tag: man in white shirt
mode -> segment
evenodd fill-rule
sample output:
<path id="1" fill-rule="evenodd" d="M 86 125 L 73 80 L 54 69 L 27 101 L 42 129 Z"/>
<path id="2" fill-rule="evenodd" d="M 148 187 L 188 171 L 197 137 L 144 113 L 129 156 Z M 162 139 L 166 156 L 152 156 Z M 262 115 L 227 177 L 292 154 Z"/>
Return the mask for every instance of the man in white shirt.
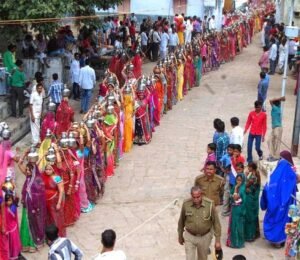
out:
<path id="1" fill-rule="evenodd" d="M 43 98 L 43 85 L 39 82 L 36 86 L 36 91 L 31 94 L 29 103 L 30 119 L 30 124 L 32 136 L 32 144 L 37 146 L 40 142 L 40 122 L 42 114 Z"/>
<path id="2" fill-rule="evenodd" d="M 141 34 L 141 45 L 143 53 L 146 54 L 147 52 L 148 38 L 146 33 L 146 29 L 144 28 L 143 27 Z"/>
<path id="3" fill-rule="evenodd" d="M 176 46 L 178 46 L 179 42 L 179 39 L 174 26 L 170 26 L 173 28 L 171 28 L 172 32 L 170 33 L 169 34 L 169 52 L 171 53 L 175 52 Z"/>
<path id="4" fill-rule="evenodd" d="M 165 59 L 165 58 L 167 54 L 167 49 L 169 38 L 168 31 L 169 30 L 165 29 L 161 36 L 160 49 L 160 59 Z"/>
<path id="5" fill-rule="evenodd" d="M 114 250 L 115 243 L 116 239 L 116 234 L 114 230 L 108 229 L 103 232 L 101 236 L 101 242 L 103 246 L 102 252 L 99 254 L 97 256 L 94 260 L 125 260 L 127 259 L 125 254 L 123 251 L 119 250 Z"/>
<path id="6" fill-rule="evenodd" d="M 239 119 L 236 117 L 234 117 L 230 119 L 232 128 L 232 131 L 230 135 L 230 144 L 239 144 L 242 148 L 243 144 L 243 137 L 244 133 L 243 129 L 239 126 Z"/>
<path id="7" fill-rule="evenodd" d="M 90 62 L 89 58 L 85 61 L 85 65 L 84 67 L 80 69 L 79 82 L 82 91 L 81 100 L 81 109 L 80 113 L 85 113 L 89 110 L 91 98 L 92 96 L 92 91 L 96 83 L 96 77 L 94 69 L 89 66 Z"/>
<path id="8" fill-rule="evenodd" d="M 215 21 L 215 17 L 213 14 L 209 22 L 209 30 L 211 31 L 216 29 Z"/>
<path id="9" fill-rule="evenodd" d="M 276 42 L 274 38 L 271 38 L 270 43 L 271 41 L 271 47 L 269 51 L 269 55 L 270 69 L 269 75 L 273 75 L 275 72 L 276 65 L 277 51 L 277 47 Z"/>
<path id="10" fill-rule="evenodd" d="M 192 34 L 193 28 L 193 26 L 191 22 L 190 18 L 189 16 L 186 22 L 185 37 L 185 44 L 190 43 L 191 43 Z"/>
<path id="11" fill-rule="evenodd" d="M 79 80 L 80 68 L 80 57 L 79 53 L 75 53 L 74 55 L 74 59 L 71 64 L 70 71 L 71 69 L 71 78 L 73 85 L 73 96 L 74 100 L 79 100 L 80 98 Z"/>

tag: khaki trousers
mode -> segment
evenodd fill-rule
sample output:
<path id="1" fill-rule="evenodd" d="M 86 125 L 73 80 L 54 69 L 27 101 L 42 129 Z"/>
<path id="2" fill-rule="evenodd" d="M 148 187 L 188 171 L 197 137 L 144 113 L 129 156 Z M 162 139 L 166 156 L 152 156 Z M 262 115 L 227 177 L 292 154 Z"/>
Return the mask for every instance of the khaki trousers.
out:
<path id="1" fill-rule="evenodd" d="M 280 155 L 280 147 L 282 135 L 282 127 L 277 127 L 272 129 L 271 135 L 268 141 L 268 145 L 270 153 L 271 156 L 277 159 L 279 159 Z"/>
<path id="2" fill-rule="evenodd" d="M 183 233 L 185 248 L 186 256 L 186 260 L 207 260 L 210 245 L 211 245 L 212 238 L 213 236 L 211 231 L 207 234 L 201 237 L 202 236 L 194 236 L 186 231 Z M 196 253 L 197 250 L 197 255 Z"/>

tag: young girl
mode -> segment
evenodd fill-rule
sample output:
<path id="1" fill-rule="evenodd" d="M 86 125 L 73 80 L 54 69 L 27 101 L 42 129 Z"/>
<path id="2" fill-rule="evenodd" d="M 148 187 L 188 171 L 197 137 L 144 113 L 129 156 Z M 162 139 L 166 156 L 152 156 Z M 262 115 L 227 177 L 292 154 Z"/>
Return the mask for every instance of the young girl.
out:
<path id="1" fill-rule="evenodd" d="M 204 164 L 203 169 L 202 167 L 201 171 L 204 171 L 206 165 L 208 161 L 212 161 L 216 162 L 216 157 L 215 153 L 216 149 L 216 144 L 214 143 L 209 143 L 207 146 L 207 157 Z"/>
<path id="2" fill-rule="evenodd" d="M 228 235 L 226 245 L 233 248 L 240 248 L 244 247 L 245 238 L 244 233 L 245 225 L 246 203 L 246 198 L 245 177 L 241 174 L 236 175 L 236 185 L 232 188 L 231 193 L 231 201 L 232 205 L 231 210 L 231 215 L 229 220 Z"/>
<path id="3" fill-rule="evenodd" d="M 253 241 L 260 236 L 259 231 L 259 220 L 258 216 L 259 212 L 259 197 L 261 181 L 259 171 L 257 171 L 257 165 L 252 162 L 248 164 L 248 171 L 249 171 L 246 176 L 246 207 L 245 230 L 245 240 L 248 241 Z"/>
<path id="4" fill-rule="evenodd" d="M 9 252 L 9 259 L 17 259 L 21 252 L 21 244 L 19 230 L 18 222 L 17 209 L 17 204 L 14 198 L 13 193 L 12 191 L 7 191 L 5 195 L 5 230 L 4 230 L 8 240 Z"/>

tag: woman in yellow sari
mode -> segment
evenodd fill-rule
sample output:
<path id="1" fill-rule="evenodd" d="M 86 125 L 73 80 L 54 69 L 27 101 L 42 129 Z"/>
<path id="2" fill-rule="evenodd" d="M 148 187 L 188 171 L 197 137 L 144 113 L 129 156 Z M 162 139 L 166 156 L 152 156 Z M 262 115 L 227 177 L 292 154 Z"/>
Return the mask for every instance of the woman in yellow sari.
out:
<path id="1" fill-rule="evenodd" d="M 131 149 L 133 144 L 133 132 L 134 124 L 133 120 L 134 110 L 134 99 L 135 101 L 134 95 L 132 90 L 132 86 L 127 83 L 126 83 L 124 88 L 123 91 L 123 95 L 124 115 L 125 119 L 124 120 L 124 134 L 123 151 L 128 153 Z"/>
<path id="2" fill-rule="evenodd" d="M 184 75 L 184 65 L 181 58 L 176 61 L 178 62 L 177 71 L 177 93 L 178 93 L 177 98 L 180 102 L 183 98 L 183 91 Z"/>

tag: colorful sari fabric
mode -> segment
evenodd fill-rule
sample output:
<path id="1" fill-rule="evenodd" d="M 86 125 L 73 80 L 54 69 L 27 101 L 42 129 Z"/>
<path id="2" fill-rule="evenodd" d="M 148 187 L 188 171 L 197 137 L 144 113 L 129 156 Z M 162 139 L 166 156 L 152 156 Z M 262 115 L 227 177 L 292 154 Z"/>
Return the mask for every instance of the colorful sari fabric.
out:
<path id="1" fill-rule="evenodd" d="M 41 125 L 41 129 L 40 133 L 41 141 L 43 141 L 46 137 L 47 128 L 51 130 L 51 133 L 55 133 L 56 124 L 55 119 L 55 113 L 51 111 L 48 111 Z"/>
<path id="2" fill-rule="evenodd" d="M 0 260 L 8 260 L 9 258 L 9 247 L 8 238 L 8 234 L 1 232 L 0 233 Z M 5 205 L 4 200 L 1 193 L 0 198 L 0 226 L 1 230 L 5 230 L 6 228 L 5 208 Z"/>
<path id="3" fill-rule="evenodd" d="M 161 114 L 163 103 L 163 86 L 160 80 L 158 78 L 156 82 L 155 83 L 155 87 L 154 85 L 155 90 L 153 92 L 154 103 L 155 107 L 154 112 L 154 121 L 156 126 L 158 126 L 160 123 Z"/>
<path id="4" fill-rule="evenodd" d="M 13 159 L 14 155 L 11 148 L 12 146 L 11 141 L 9 140 L 2 140 L 0 144 L 0 166 L 1 164 L 0 171 L 0 185 L 1 187 L 5 180 L 5 179 L 8 175 L 12 177 L 13 181 L 15 181 L 15 176 L 14 163 Z"/>
<path id="5" fill-rule="evenodd" d="M 148 97 L 147 95 L 148 101 L 148 107 L 149 119 L 151 127 L 151 131 L 153 132 L 155 131 L 154 114 L 155 107 L 154 102 L 153 91 L 154 93 L 154 88 L 153 84 L 149 84 L 151 85 L 147 85 L 148 93 Z"/>
<path id="6" fill-rule="evenodd" d="M 47 165 L 47 161 L 45 157 L 45 156 L 48 152 L 48 150 L 50 147 L 52 142 L 51 138 L 47 138 L 43 140 L 40 146 L 40 148 L 38 152 L 40 160 L 40 162 L 38 166 L 40 171 L 43 171 L 46 165 Z"/>
<path id="7" fill-rule="evenodd" d="M 173 80 L 173 76 L 172 71 L 169 67 L 166 74 L 167 78 L 167 107 L 166 105 L 167 110 L 172 110 L 173 101 L 172 98 L 173 84 L 174 84 Z"/>
<path id="8" fill-rule="evenodd" d="M 134 143 L 138 144 L 140 145 L 149 143 L 151 140 L 151 136 L 152 136 L 151 132 L 151 128 L 149 120 L 148 111 L 148 103 L 146 98 L 145 98 L 141 100 L 138 100 L 138 107 L 135 114 L 136 118 L 135 125 L 135 134 Z"/>
<path id="9" fill-rule="evenodd" d="M 61 136 L 62 131 L 63 132 L 67 132 L 71 126 L 71 124 L 73 120 L 74 115 L 74 111 L 72 107 L 69 104 L 67 100 L 62 100 L 61 104 L 58 106 L 56 114 L 56 119 L 57 125 L 56 130 L 55 132 L 57 137 Z"/>
<path id="10" fill-rule="evenodd" d="M 246 196 L 245 179 L 244 175 L 238 173 L 237 177 L 242 177 L 243 181 L 240 187 L 239 188 L 238 193 L 240 197 L 240 201 L 234 201 L 232 196 L 233 196 L 235 189 L 235 187 L 232 188 L 230 193 L 231 195 L 231 214 L 229 220 L 228 233 L 228 237 L 226 243 L 227 246 L 234 248 L 240 248 L 244 247 L 245 240 L 244 231 L 245 227 L 246 201 Z"/>
<path id="11" fill-rule="evenodd" d="M 268 182 L 264 187 L 260 201 L 260 206 L 262 210 L 266 210 L 266 213 L 264 217 L 263 225 L 264 235 L 267 240 L 272 243 L 281 243 L 286 240 L 285 227 L 286 223 L 288 223 L 290 219 L 288 216 L 289 206 L 294 203 L 294 199 L 290 195 L 296 195 L 296 184 L 297 178 L 291 164 L 285 159 L 281 159 L 278 163 L 277 166 L 271 175 Z"/>
<path id="12" fill-rule="evenodd" d="M 188 55 L 184 68 L 184 77 L 183 90 L 183 94 L 186 95 L 187 95 L 187 91 L 192 89 L 191 88 L 193 87 L 194 83 L 194 74 L 193 61 L 191 57 L 189 56 Z"/>
<path id="13" fill-rule="evenodd" d="M 255 240 L 258 236 L 259 226 L 259 216 L 258 218 L 259 210 L 259 200 L 260 186 L 257 182 L 257 178 L 250 173 L 247 177 L 246 190 L 246 206 L 245 227 L 245 240 L 247 241 L 251 241 Z"/>
<path id="14" fill-rule="evenodd" d="M 109 71 L 113 73 L 116 73 L 116 67 L 118 56 L 116 55 L 114 55 L 111 59 L 109 66 Z"/>
<path id="15" fill-rule="evenodd" d="M 32 246 L 30 239 L 38 248 L 44 244 L 45 234 L 46 210 L 45 203 L 46 205 L 45 190 L 45 186 L 40 172 L 37 166 L 35 165 L 32 171 L 32 176 L 27 176 L 22 190 L 22 195 L 23 209 L 25 209 L 25 213 L 22 217 L 21 236 L 23 248 L 30 247 Z M 29 233 L 26 233 L 28 229 L 26 225 L 28 223 L 29 225 Z M 29 242 L 28 244 L 25 242 Z M 31 239 L 27 238 L 30 237 Z"/>
<path id="16" fill-rule="evenodd" d="M 46 208 L 47 212 L 46 219 L 46 225 L 50 225 L 55 224 L 58 228 L 60 237 L 65 237 L 66 235 L 66 231 L 64 217 L 64 202 L 63 200 L 59 210 L 55 209 L 58 202 L 59 198 L 58 184 L 62 182 L 63 181 L 61 177 L 57 175 L 48 176 L 44 172 L 42 176 L 45 186 Z"/>
<path id="17" fill-rule="evenodd" d="M 198 55 L 194 57 L 194 61 L 195 75 L 195 86 L 200 86 L 200 82 L 202 77 L 202 60 L 200 56 Z"/>
<path id="18" fill-rule="evenodd" d="M 116 116 L 113 114 L 108 114 L 105 116 L 103 130 L 105 137 L 105 146 L 104 150 L 105 158 L 105 178 L 110 177 L 114 175 L 114 164 L 115 164 L 114 160 L 114 156 L 116 128 L 118 120 Z"/>
<path id="19" fill-rule="evenodd" d="M 124 110 L 124 136 L 123 149 L 125 153 L 129 152 L 132 148 L 133 142 L 133 127 L 134 129 L 133 122 L 134 106 L 134 102 L 132 93 L 128 93 L 130 94 L 124 94 L 123 98 L 124 100 L 123 104 Z"/>
<path id="20" fill-rule="evenodd" d="M 69 226 L 74 224 L 78 220 L 79 216 L 78 207 L 80 210 L 80 202 L 78 197 L 76 193 L 75 185 L 78 177 L 80 177 L 76 175 L 80 172 L 79 164 L 75 166 L 75 159 L 72 155 L 72 152 L 68 149 L 62 151 L 62 166 L 59 170 L 61 178 L 63 179 L 64 185 L 65 194 L 64 213 L 64 220 L 65 226 Z"/>
<path id="21" fill-rule="evenodd" d="M 182 63 L 178 65 L 177 70 L 177 80 L 178 78 L 177 87 L 177 97 L 178 101 L 181 101 L 183 98 L 183 92 L 184 76 L 184 66 Z"/>
<path id="22" fill-rule="evenodd" d="M 12 260 L 16 259 L 17 260 L 22 248 L 20 238 L 18 221 L 17 208 L 14 204 L 10 206 L 5 205 L 5 217 L 6 227 L 5 231 L 7 232 L 7 236 L 9 247 L 9 259 Z"/>
<path id="23" fill-rule="evenodd" d="M 132 60 L 132 64 L 134 65 L 134 69 L 133 72 L 136 79 L 140 78 L 142 75 L 142 59 L 140 55 L 141 54 L 135 54 L 135 55 Z"/>

